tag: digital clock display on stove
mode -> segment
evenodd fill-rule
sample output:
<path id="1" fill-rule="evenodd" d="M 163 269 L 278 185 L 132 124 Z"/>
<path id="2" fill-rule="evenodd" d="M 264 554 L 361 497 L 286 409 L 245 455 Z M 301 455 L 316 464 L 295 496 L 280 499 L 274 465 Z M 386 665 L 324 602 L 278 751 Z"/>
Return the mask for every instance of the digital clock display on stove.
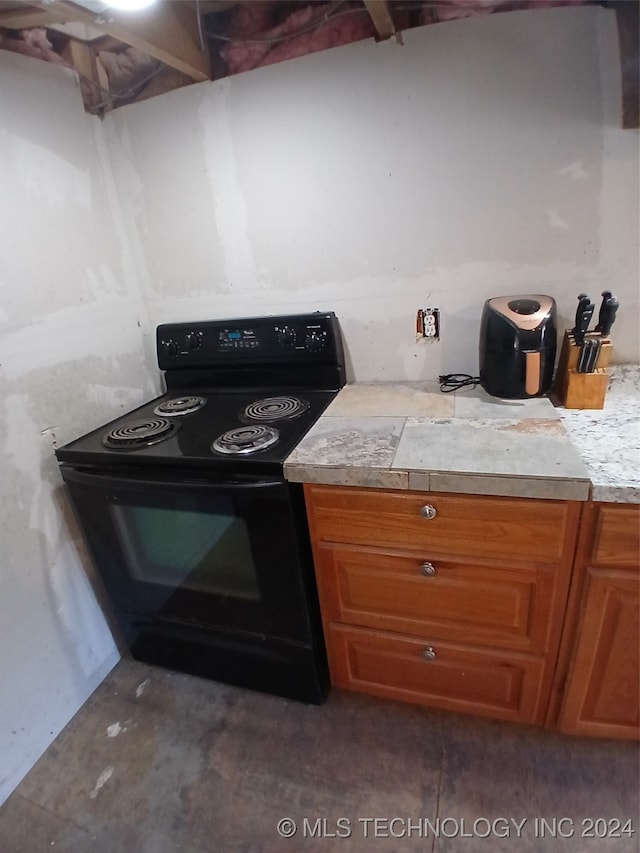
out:
<path id="1" fill-rule="evenodd" d="M 253 329 L 224 329 L 219 331 L 218 342 L 218 351 L 222 351 L 248 349 L 255 350 L 259 348 L 260 344 Z"/>

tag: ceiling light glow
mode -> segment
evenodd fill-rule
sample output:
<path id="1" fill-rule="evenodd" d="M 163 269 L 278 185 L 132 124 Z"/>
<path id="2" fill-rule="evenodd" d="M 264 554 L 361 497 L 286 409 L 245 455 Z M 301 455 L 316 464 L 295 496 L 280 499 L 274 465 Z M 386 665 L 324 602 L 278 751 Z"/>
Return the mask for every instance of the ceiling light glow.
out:
<path id="1" fill-rule="evenodd" d="M 108 6 L 112 8 L 124 11 L 135 11 L 143 9 L 155 4 L 158 0 L 105 0 Z"/>

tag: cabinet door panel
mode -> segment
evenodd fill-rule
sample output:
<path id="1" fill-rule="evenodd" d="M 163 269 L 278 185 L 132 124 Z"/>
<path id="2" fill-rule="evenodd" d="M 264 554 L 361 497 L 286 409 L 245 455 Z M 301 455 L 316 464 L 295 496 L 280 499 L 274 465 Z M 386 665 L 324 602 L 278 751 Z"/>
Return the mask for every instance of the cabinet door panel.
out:
<path id="1" fill-rule="evenodd" d="M 322 545 L 316 549 L 318 583 L 324 620 L 417 635 L 426 634 L 448 640 L 481 644 L 541 653 L 547 648 L 555 610 L 560 604 L 554 594 L 554 574 L 553 570 L 479 566 L 475 564 L 436 560 L 427 563 L 418 556 L 391 554 L 369 549 Z"/>
<path id="2" fill-rule="evenodd" d="M 560 721 L 560 728 L 564 731 L 577 734 L 622 738 L 637 738 L 640 734 L 640 578 L 625 572 L 602 571 L 589 568 L 587 572 L 586 605 L 579 629 L 577 646 L 567 685 Z"/>
<path id="3" fill-rule="evenodd" d="M 527 560 L 537 563 L 556 563 L 572 552 L 580 506 L 570 502 L 470 496 L 308 485 L 305 489 L 313 538 L 317 541 L 324 541 L 413 550 L 450 557 L 465 556 Z M 435 509 L 435 516 L 427 519 L 424 508 L 430 506 Z"/>
<path id="4" fill-rule="evenodd" d="M 544 665 L 541 659 L 525 656 L 428 641 L 418 638 L 333 625 L 328 626 L 327 641 L 332 679 L 335 686 L 409 702 L 496 718 L 532 723 L 540 721 L 545 706 L 542 686 Z M 425 651 L 434 653 L 433 659 L 425 658 Z"/>
<path id="5" fill-rule="evenodd" d="M 606 568 L 629 568 L 637 571 L 640 560 L 640 506 L 636 505 L 625 506 L 600 504 L 595 506 L 594 511 L 592 552 L 587 561 L 590 565 Z"/>

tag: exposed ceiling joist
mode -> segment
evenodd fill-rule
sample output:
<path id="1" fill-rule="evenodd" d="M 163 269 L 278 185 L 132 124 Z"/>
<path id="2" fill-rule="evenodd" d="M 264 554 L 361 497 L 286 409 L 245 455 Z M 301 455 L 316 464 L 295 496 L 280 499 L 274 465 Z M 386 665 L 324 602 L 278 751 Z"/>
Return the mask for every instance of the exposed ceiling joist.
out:
<path id="1" fill-rule="evenodd" d="M 91 111 L 104 101 L 104 106 L 107 107 L 111 105 L 106 98 L 108 91 L 108 81 L 101 77 L 95 53 L 86 43 L 72 39 L 69 46 L 74 68 L 89 85 L 82 84 L 82 91 L 85 107 Z"/>
<path id="2" fill-rule="evenodd" d="M 397 31 L 389 2 L 386 0 L 363 0 L 364 5 L 368 11 L 380 40 L 384 40 L 396 35 Z"/>
<path id="3" fill-rule="evenodd" d="M 230 68 L 218 42 L 212 52 L 211 35 L 202 32 L 201 15 L 238 12 L 246 1 L 250 7 L 264 5 L 275 11 L 295 15 L 297 11 L 291 0 L 197 0 L 165 0 L 145 10 L 133 13 L 116 12 L 108 7 L 106 0 L 0 0 L 0 47 L 59 62 L 59 56 L 76 68 L 87 85 L 83 86 L 83 96 L 90 111 L 101 109 L 109 100 L 116 105 L 135 99 L 149 97 L 188 84 L 212 79 L 211 62 L 216 66 L 216 76 L 239 72 Z M 640 122 L 639 63 L 640 0 L 578 0 L 586 4 L 602 2 L 616 13 L 619 33 L 622 74 L 623 128 L 638 128 Z M 401 43 L 402 31 L 425 23 L 438 23 L 440 5 L 432 0 L 411 0 L 410 4 L 397 4 L 392 0 L 361 0 L 379 40 L 395 37 Z M 146 60 L 155 59 L 164 64 L 149 78 L 140 78 L 141 60 L 123 56 L 119 73 L 124 74 L 125 61 L 133 62 L 133 82 L 119 85 L 113 67 L 106 62 L 105 50 L 120 59 L 121 54 L 141 53 Z M 461 16 L 467 14 L 471 0 L 447 0 L 441 7 L 447 11 L 447 21 L 459 6 Z M 492 10 L 492 3 L 483 11 L 487 14 L 512 6 L 529 8 L 527 0 L 513 0 Z M 62 37 L 51 37 L 55 44 L 47 43 L 53 29 Z M 316 0 L 316 5 L 325 5 L 327 0 Z M 49 31 L 41 36 L 31 30 Z M 267 27 L 267 36 L 273 27 L 272 21 Z M 371 26 L 367 23 L 367 38 L 371 33 Z M 416 16 L 415 9 L 420 8 L 421 16 Z M 548 0 L 539 0 L 543 8 Z M 242 35 L 236 39 L 242 45 Z"/>
<path id="4" fill-rule="evenodd" d="M 637 129 L 640 125 L 640 4 L 636 2 L 621 2 L 617 0 L 614 5 L 617 18 L 622 77 L 622 128 Z"/>
<path id="5" fill-rule="evenodd" d="M 15 29 L 25 29 L 35 27 L 45 27 L 61 22 L 58 13 L 42 8 L 36 8 L 32 3 L 24 3 L 20 6 L 13 4 L 8 8 L 2 8 L 0 5 L 0 27 Z"/>
<path id="6" fill-rule="evenodd" d="M 48 23 L 82 22 L 129 45 L 179 71 L 196 81 L 209 80 L 211 75 L 207 44 L 201 45 L 199 41 L 199 26 L 197 4 L 191 0 L 181 0 L 177 2 L 165 2 L 153 7 L 133 13 L 119 14 L 113 11 L 104 12 L 97 15 L 88 9 L 66 0 L 53 0 L 32 4 L 39 10 L 56 19 Z"/>

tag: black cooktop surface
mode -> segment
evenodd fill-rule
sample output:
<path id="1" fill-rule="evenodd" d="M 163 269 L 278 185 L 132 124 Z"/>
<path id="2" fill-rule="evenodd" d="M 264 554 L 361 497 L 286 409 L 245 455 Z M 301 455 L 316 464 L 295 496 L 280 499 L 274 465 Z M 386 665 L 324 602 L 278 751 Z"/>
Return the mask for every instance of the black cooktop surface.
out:
<path id="1" fill-rule="evenodd" d="M 157 465 L 253 473 L 279 472 L 286 458 L 336 395 L 337 391 L 275 388 L 200 393 L 190 388 L 183 393 L 174 389 L 119 418 L 58 449 L 56 455 L 59 461 L 75 464 L 126 467 Z"/>

